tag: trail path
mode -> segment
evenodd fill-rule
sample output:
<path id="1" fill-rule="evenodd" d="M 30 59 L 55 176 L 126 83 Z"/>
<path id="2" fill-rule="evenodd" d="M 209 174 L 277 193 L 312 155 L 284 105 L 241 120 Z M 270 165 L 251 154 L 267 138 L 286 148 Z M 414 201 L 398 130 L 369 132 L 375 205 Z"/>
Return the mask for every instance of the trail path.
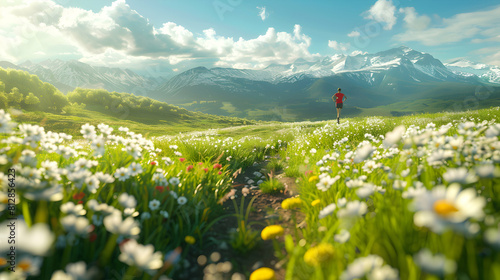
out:
<path id="1" fill-rule="evenodd" d="M 251 251 L 245 254 L 240 253 L 233 249 L 229 243 L 231 231 L 237 230 L 237 218 L 233 216 L 226 217 L 220 220 L 213 226 L 208 238 L 212 238 L 218 240 L 220 244 L 212 246 L 202 253 L 209 259 L 211 254 L 215 252 L 220 254 L 219 264 L 229 260 L 232 264 L 232 271 L 241 273 L 247 276 L 254 270 L 261 267 L 266 267 L 273 268 L 276 272 L 277 280 L 284 279 L 285 273 L 285 263 L 276 257 L 272 241 L 270 240 L 265 241 L 260 238 L 260 232 L 265 226 L 273 224 L 282 226 L 285 230 L 285 234 L 291 234 L 293 227 L 290 212 L 281 208 L 281 203 L 284 199 L 298 195 L 298 190 L 295 178 L 285 177 L 283 173 L 278 172 L 275 177 L 287 187 L 284 192 L 276 194 L 267 194 L 262 192 L 257 185 L 257 176 L 253 173 L 258 172 L 262 174 L 266 172 L 265 167 L 269 160 L 268 158 L 262 162 L 256 164 L 242 171 L 234 180 L 233 187 L 236 191 L 235 200 L 239 208 L 243 195 L 245 211 L 252 198 L 255 198 L 247 224 L 251 225 L 252 229 L 257 231 L 259 235 L 258 240 L 258 245 Z M 206 270 L 206 266 L 200 266 L 196 264 L 199 270 L 193 270 L 186 279 L 204 279 L 202 269 Z M 236 210 L 232 200 L 228 199 L 223 204 L 225 214 L 235 214 Z M 301 223 L 305 218 L 299 214 L 297 217 L 297 223 Z M 245 187 L 249 189 L 249 193 L 245 197 L 242 192 Z M 230 273 L 223 278 L 212 278 L 215 279 L 231 279 Z M 283 245 L 283 237 L 279 237 L 279 242 Z M 248 184 L 249 180 L 253 180 L 254 184 Z"/>

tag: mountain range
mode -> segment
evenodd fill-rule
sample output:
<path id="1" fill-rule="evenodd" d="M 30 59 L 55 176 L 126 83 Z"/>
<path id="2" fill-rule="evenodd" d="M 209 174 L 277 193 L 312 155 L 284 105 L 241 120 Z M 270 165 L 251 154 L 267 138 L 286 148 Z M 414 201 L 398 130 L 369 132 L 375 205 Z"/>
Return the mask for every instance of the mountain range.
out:
<path id="1" fill-rule="evenodd" d="M 129 92 L 182 106 L 191 110 L 209 113 L 257 119 L 286 120 L 323 119 L 331 118 L 333 110 L 331 97 L 339 86 L 348 97 L 344 113 L 357 116 L 364 108 L 371 108 L 393 104 L 410 104 L 418 100 L 436 100 L 427 103 L 438 104 L 445 109 L 465 100 L 477 93 L 479 87 L 487 87 L 494 94 L 489 94 L 488 98 L 495 98 L 500 85 L 500 67 L 458 59 L 444 64 L 431 55 L 402 46 L 373 54 L 343 55 L 327 56 L 312 62 L 301 59 L 287 65 L 273 64 L 261 70 L 198 67 L 190 69 L 170 78 L 155 78 L 142 76 L 128 69 L 97 67 L 75 61 L 48 60 L 40 63 L 25 62 L 19 65 L 14 65 L 7 62 L 0 62 L 0 67 L 21 69 L 37 75 L 44 81 L 51 83 L 64 92 L 70 91 L 76 87 L 103 88 L 110 91 Z M 480 102 L 488 102 L 483 98 Z"/>
<path id="2" fill-rule="evenodd" d="M 19 70 L 23 70 L 36 75 L 43 81 L 50 83 L 57 87 L 61 92 L 66 93 L 73 90 L 78 87 L 84 88 L 101 89 L 105 89 L 109 91 L 126 92 L 133 93 L 139 95 L 144 95 L 157 88 L 168 79 L 164 77 L 148 77 L 140 75 L 133 71 L 128 69 L 93 66 L 80 62 L 76 60 L 64 61 L 57 59 L 50 59 L 38 63 L 34 63 L 27 61 L 21 64 L 17 65 L 4 61 L 0 62 L 0 67 L 5 68 L 11 68 Z"/>

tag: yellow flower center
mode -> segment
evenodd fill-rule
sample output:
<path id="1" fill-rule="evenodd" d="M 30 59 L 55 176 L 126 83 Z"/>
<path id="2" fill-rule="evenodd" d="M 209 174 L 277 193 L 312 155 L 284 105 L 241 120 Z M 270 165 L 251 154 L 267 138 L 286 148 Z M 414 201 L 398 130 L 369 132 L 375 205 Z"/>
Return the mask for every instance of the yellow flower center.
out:
<path id="1" fill-rule="evenodd" d="M 26 271 L 30 268 L 31 265 L 29 261 L 21 261 L 18 266 L 23 270 Z"/>
<path id="2" fill-rule="evenodd" d="M 0 266 L 3 266 L 7 264 L 7 260 L 4 258 L 0 258 Z"/>
<path id="3" fill-rule="evenodd" d="M 445 217 L 450 215 L 454 213 L 459 211 L 454 205 L 449 202 L 445 200 L 439 200 L 435 202 L 433 206 L 435 212 L 440 215 Z"/>

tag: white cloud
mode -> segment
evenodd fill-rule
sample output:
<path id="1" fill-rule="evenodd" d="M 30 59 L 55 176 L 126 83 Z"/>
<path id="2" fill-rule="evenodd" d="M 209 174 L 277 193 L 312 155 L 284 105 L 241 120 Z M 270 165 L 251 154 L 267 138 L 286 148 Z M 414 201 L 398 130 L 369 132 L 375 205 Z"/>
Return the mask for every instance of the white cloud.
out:
<path id="1" fill-rule="evenodd" d="M 405 21 L 405 25 L 408 29 L 415 30 L 425 30 L 429 25 L 431 21 L 430 17 L 429 17 L 425 15 L 419 16 L 416 11 L 414 7 L 408 7 L 404 8 L 400 8 L 400 12 L 405 14 L 404 21 Z"/>
<path id="2" fill-rule="evenodd" d="M 369 10 L 365 12 L 365 19 L 370 19 L 374 20 L 378 22 L 385 23 L 384 29 L 391 30 L 395 24 L 397 20 L 395 13 L 396 12 L 396 8 L 391 0 L 378 0 Z"/>
<path id="3" fill-rule="evenodd" d="M 500 49 L 497 47 L 485 47 L 487 48 L 482 48 L 472 52 L 472 53 L 480 56 L 481 58 L 481 62 L 486 63 L 484 64 L 495 65 L 500 66 Z"/>
<path id="4" fill-rule="evenodd" d="M 328 43 L 328 47 L 329 47 L 337 51 L 345 52 L 350 49 L 350 43 L 342 43 L 335 41 L 329 40 Z"/>
<path id="5" fill-rule="evenodd" d="M 96 12 L 78 8 L 66 8 L 51 0 L 31 0 L 30 2 L 20 3 L 16 1 L 0 1 L 0 41 L 4 44 L 0 50 L 0 59 L 18 62 L 31 58 L 34 53 L 46 53 L 47 57 L 54 57 L 62 53 L 77 54 L 72 57 L 91 64 L 117 66 L 126 66 L 144 62 L 148 60 L 167 61 L 171 64 L 186 62 L 188 66 L 193 61 L 227 66 L 257 68 L 265 67 L 271 63 L 290 63 L 299 58 L 310 59 L 320 55 L 310 53 L 311 38 L 302 33 L 300 25 L 295 25 L 292 32 L 278 32 L 273 28 L 269 28 L 265 34 L 252 39 L 247 39 L 218 36 L 212 28 L 204 30 L 202 35 L 196 35 L 184 27 L 172 22 L 167 22 L 157 29 L 144 17 L 130 7 L 125 0 L 118 0 Z M 260 15 L 263 20 L 269 16 L 263 6 Z"/>
<path id="6" fill-rule="evenodd" d="M 295 25 L 293 35 L 286 32 L 278 32 L 273 28 L 268 28 L 266 34 L 250 40 L 245 40 L 241 38 L 237 41 L 231 42 L 232 39 L 217 37 L 214 38 L 213 44 L 218 45 L 222 44 L 225 46 L 232 44 L 229 49 L 230 51 L 225 55 L 220 57 L 220 61 L 215 65 L 222 66 L 228 66 L 232 65 L 236 68 L 261 68 L 273 63 L 285 64 L 293 62 L 299 58 L 303 58 L 309 60 L 320 55 L 316 54 L 311 54 L 308 50 L 311 43 L 311 38 L 302 33 L 300 25 Z"/>
<path id="7" fill-rule="evenodd" d="M 266 10 L 266 9 L 265 5 L 264 7 L 257 7 L 258 11 L 259 9 L 259 14 L 257 14 L 261 17 L 262 21 L 266 20 L 267 19 L 269 15 Z"/>
<path id="8" fill-rule="evenodd" d="M 428 17 L 422 16 L 419 17 L 414 10 L 408 8 L 403 11 L 405 12 L 406 32 L 395 35 L 395 39 L 402 42 L 416 41 L 428 46 L 442 45 L 448 43 L 454 43 L 469 39 L 474 42 L 494 41 L 498 39 L 498 34 L 500 23 L 500 6 L 488 10 L 458 14 L 450 18 L 446 18 L 442 19 L 442 23 L 437 27 L 429 27 L 430 21 Z"/>
<path id="9" fill-rule="evenodd" d="M 351 37 L 358 37 L 360 36 L 360 32 L 356 31 L 353 31 L 351 32 L 346 36 Z"/>

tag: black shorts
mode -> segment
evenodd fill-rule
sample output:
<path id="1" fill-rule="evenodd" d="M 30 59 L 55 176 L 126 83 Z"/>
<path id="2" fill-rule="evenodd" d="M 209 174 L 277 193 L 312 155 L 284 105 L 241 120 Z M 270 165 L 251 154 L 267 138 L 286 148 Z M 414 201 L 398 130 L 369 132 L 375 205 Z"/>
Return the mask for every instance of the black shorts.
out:
<path id="1" fill-rule="evenodd" d="M 336 108 L 343 108 L 343 103 L 336 103 Z"/>

